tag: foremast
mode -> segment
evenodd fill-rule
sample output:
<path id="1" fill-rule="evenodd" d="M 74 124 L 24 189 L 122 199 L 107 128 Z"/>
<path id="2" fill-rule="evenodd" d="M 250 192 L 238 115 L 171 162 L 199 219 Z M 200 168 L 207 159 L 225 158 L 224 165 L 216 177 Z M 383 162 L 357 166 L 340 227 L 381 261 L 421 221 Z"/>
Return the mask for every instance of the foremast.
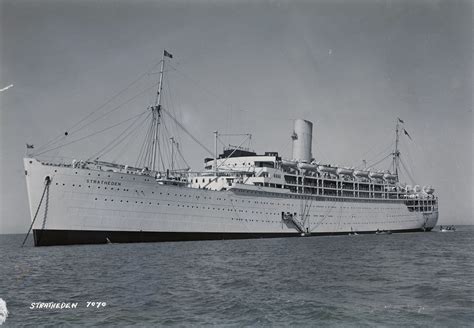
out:
<path id="1" fill-rule="evenodd" d="M 151 107 L 152 113 L 152 123 L 153 129 L 152 150 L 151 161 L 150 166 L 152 171 L 156 171 L 157 167 L 157 157 L 160 152 L 159 135 L 159 131 L 161 115 L 161 98 L 163 85 L 165 58 L 173 58 L 172 54 L 164 50 L 160 64 L 160 71 L 158 89 L 156 95 L 154 106 Z"/>

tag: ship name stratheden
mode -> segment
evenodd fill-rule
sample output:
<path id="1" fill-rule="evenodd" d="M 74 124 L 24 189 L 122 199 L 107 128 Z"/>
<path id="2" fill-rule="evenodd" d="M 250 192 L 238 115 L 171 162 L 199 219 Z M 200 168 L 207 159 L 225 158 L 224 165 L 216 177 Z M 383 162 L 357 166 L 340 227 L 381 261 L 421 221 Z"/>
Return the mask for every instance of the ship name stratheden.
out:
<path id="1" fill-rule="evenodd" d="M 102 184 L 116 186 L 121 186 L 121 184 L 120 182 L 108 181 L 103 180 L 87 179 L 87 183 L 98 184 Z"/>

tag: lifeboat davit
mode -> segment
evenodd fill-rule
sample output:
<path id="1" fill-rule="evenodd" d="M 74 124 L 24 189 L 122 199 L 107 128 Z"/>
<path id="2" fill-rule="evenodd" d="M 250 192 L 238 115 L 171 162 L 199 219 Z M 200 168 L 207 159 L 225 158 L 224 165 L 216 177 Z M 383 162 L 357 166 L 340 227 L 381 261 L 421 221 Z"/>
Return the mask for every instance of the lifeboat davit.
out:
<path id="1" fill-rule="evenodd" d="M 319 165 L 318 168 L 319 171 L 321 172 L 335 174 L 337 173 L 337 169 L 338 168 L 325 165 Z"/>
<path id="2" fill-rule="evenodd" d="M 353 176 L 360 177 L 367 177 L 369 176 L 369 172 L 368 171 L 356 170 L 355 170 L 353 174 L 355 175 Z"/>
<path id="3" fill-rule="evenodd" d="M 342 175 L 352 175 L 353 173 L 353 169 L 343 168 L 337 168 L 337 174 Z"/>

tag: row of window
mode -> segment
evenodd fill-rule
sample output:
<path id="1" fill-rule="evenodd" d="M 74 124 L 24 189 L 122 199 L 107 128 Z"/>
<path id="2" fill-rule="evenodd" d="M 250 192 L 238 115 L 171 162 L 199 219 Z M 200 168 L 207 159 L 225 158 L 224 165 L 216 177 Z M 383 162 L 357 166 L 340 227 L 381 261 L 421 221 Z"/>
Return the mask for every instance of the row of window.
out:
<path id="1" fill-rule="evenodd" d="M 343 223 L 339 222 L 325 223 L 321 222 L 318 224 L 379 224 L 407 222 L 413 220 L 407 219 L 406 220 L 390 221 L 364 222 L 353 222 Z M 192 208 L 208 210 L 235 212 L 237 213 L 237 209 L 228 209 L 212 207 L 187 205 L 183 205 L 177 204 L 176 207 L 188 208 Z M 263 220 L 251 219 L 235 218 L 231 218 L 232 220 L 249 222 L 278 223 L 282 222 L 279 220 Z M 252 210 L 251 214 L 279 215 L 279 213 L 273 213 L 253 211 Z M 322 217 L 326 219 L 335 217 L 331 215 L 314 214 L 313 217 Z M 149 202 L 135 201 L 134 204 L 143 204 L 154 205 L 155 203 Z M 129 200 L 119 200 L 120 203 L 129 203 Z M 104 198 L 104 201 L 114 202 L 114 199 L 110 199 Z M 242 212 L 248 213 L 248 210 L 239 210 L 238 212 Z M 171 206 L 171 204 L 167 202 L 166 206 Z M 387 215 L 387 217 L 397 217 L 393 216 Z M 159 207 L 160 204 L 161 203 L 156 203 Z M 345 216 L 341 216 L 340 219 L 341 219 Z M 96 201 L 100 199 L 95 198 Z"/>
<path id="2" fill-rule="evenodd" d="M 236 218 L 232 218 L 230 219 L 234 221 L 247 222 L 254 222 L 271 223 L 281 223 L 281 221 L 277 220 L 278 221 L 272 220 L 266 220 L 250 219 Z"/>
<path id="3" fill-rule="evenodd" d="M 254 204 L 269 205 L 275 206 L 275 205 L 279 206 L 292 207 L 297 206 L 297 204 L 289 204 L 277 203 L 261 201 L 253 201 Z M 130 190 L 126 188 L 103 187 L 104 190 L 112 190 L 128 192 Z M 370 210 L 374 209 L 370 207 L 354 207 L 342 206 L 338 208 L 354 209 L 359 210 L 363 209 Z M 337 206 L 331 205 L 323 206 L 325 205 L 317 205 L 312 207 L 325 208 L 337 208 Z M 193 196 L 184 194 L 176 194 L 175 192 L 174 197 L 187 197 L 191 198 Z M 389 207 L 387 208 L 381 208 L 378 210 L 393 210 L 397 208 Z M 227 199 L 217 197 L 216 200 L 221 201 L 227 201 Z M 242 203 L 248 202 L 249 204 L 253 202 L 249 200 L 241 200 Z M 71 184 L 74 187 L 82 187 L 82 185 Z M 204 196 L 203 199 L 207 199 L 212 200 L 212 198 Z M 144 191 L 135 190 L 135 192 L 139 192 L 144 193 Z M 97 185 L 97 189 L 101 189 L 101 187 Z M 201 196 L 195 196 L 198 200 Z M 163 191 L 158 194 L 163 195 Z M 90 184 L 86 187 L 91 188 Z M 234 201 L 233 204 L 238 202 L 239 201 Z M 64 182 L 61 186 L 65 186 Z M 170 193 L 166 193 L 166 195 L 170 195 Z M 57 182 L 56 185 L 60 185 Z M 154 194 L 153 190 L 151 194 Z M 151 202 L 148 203 L 151 204 Z"/>
<path id="4" fill-rule="evenodd" d="M 177 207 L 195 209 L 211 210 L 218 211 L 236 212 L 243 213 L 259 214 L 272 215 L 279 215 L 279 213 L 272 212 L 254 211 L 245 210 L 241 209 L 229 208 L 214 207 L 208 206 L 186 205 L 180 204 L 176 204 Z M 129 200 L 125 200 L 121 199 L 117 202 L 123 203 L 127 203 L 144 204 L 160 206 L 159 202 L 156 203 L 147 201 L 142 201 L 134 200 L 136 201 Z M 334 216 L 333 215 L 314 214 L 311 216 L 316 217 L 330 218 Z M 114 202 L 114 199 L 104 198 L 104 202 Z M 387 217 L 401 217 L 398 215 L 387 215 Z M 97 201 L 100 199 L 96 197 L 95 200 Z M 171 206 L 171 204 L 167 203 L 167 206 Z M 340 216 L 341 218 L 346 216 Z"/>
<path id="5" fill-rule="evenodd" d="M 369 203 L 399 203 L 405 200 L 394 198 L 364 198 L 342 197 L 327 197 L 327 195 L 313 196 L 305 196 L 300 194 L 296 194 L 276 193 L 268 191 L 255 191 L 251 190 L 239 189 L 238 191 L 241 193 L 258 195 L 260 196 L 263 194 L 268 197 L 279 198 L 291 199 L 310 200 L 327 201 L 336 202 L 353 202 L 362 203 L 360 202 Z M 332 196 L 337 196 L 335 195 L 329 195 Z"/>
<path id="6" fill-rule="evenodd" d="M 247 203 L 251 203 L 263 205 L 276 205 L 280 206 L 291 207 L 298 206 L 298 204 L 287 204 L 276 202 L 277 203 L 265 201 L 236 200 L 234 201 L 231 200 L 232 205 L 238 202 Z M 121 191 L 128 192 L 131 190 L 127 188 L 109 187 L 97 186 L 97 189 L 101 189 L 114 191 Z M 174 193 L 174 197 L 181 197 L 194 198 L 198 199 L 202 196 L 195 196 L 184 194 L 180 194 Z M 342 208 L 348 208 L 362 210 L 360 209 L 373 210 L 373 207 L 350 207 L 342 206 Z M 223 201 L 227 202 L 229 200 L 225 198 L 217 197 L 216 199 L 219 201 Z M 326 206 L 316 205 L 319 207 L 336 208 L 336 206 Z M 82 184 L 72 184 L 73 187 L 82 187 Z M 213 199 L 211 197 L 204 196 L 201 198 L 211 200 Z M 136 189 L 135 192 L 144 194 L 143 190 L 140 191 Z M 378 210 L 394 209 L 396 208 L 386 208 L 380 209 Z M 165 194 L 168 196 L 173 195 L 173 194 L 169 192 Z M 60 185 L 60 183 L 56 182 L 55 185 Z M 161 192 L 158 194 L 162 195 L 165 193 Z M 63 182 L 61 186 L 66 186 Z M 86 186 L 90 189 L 91 185 Z M 155 194 L 155 192 L 153 191 L 150 193 Z M 412 207 L 410 211 L 414 211 Z M 337 199 L 331 199 L 336 201 Z M 426 209 L 422 211 L 428 211 Z M 151 204 L 151 202 L 148 203 Z"/>
<path id="7" fill-rule="evenodd" d="M 147 182 L 150 181 L 154 181 L 154 180 L 149 178 L 145 178 L 142 180 Z M 88 172 L 87 176 L 91 176 L 93 175 L 89 172 Z M 75 175 L 78 175 L 78 171 L 74 171 Z M 97 177 L 99 177 L 102 175 L 99 173 L 97 173 Z M 122 175 L 120 175 L 120 179 L 123 179 L 124 176 Z M 111 175 L 109 174 L 107 174 L 107 178 L 108 176 L 110 179 Z M 132 177 L 132 180 L 136 180 L 136 178 L 134 177 Z M 55 169 L 54 172 L 57 173 L 57 169 Z M 130 173 L 132 172 L 128 172 L 126 173 Z M 105 178 L 105 175 L 103 175 L 104 176 Z M 95 177 L 95 174 L 94 175 Z"/>
<path id="8" fill-rule="evenodd" d="M 431 212 L 433 211 L 433 207 L 431 206 L 426 206 L 416 207 L 408 206 L 408 210 L 411 212 Z"/>

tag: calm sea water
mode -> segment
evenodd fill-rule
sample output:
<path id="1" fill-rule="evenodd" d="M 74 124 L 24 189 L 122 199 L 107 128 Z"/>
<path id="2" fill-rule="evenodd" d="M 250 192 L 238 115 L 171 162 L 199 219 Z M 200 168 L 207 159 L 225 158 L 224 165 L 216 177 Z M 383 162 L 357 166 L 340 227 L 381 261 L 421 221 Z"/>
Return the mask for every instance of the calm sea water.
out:
<path id="1" fill-rule="evenodd" d="M 222 326 L 226 327 L 255 326 L 384 326 L 457 327 L 474 325 L 474 226 L 461 226 L 456 232 L 442 233 L 437 232 L 423 233 L 220 241 L 43 247 L 20 247 L 23 235 L 0 235 L 0 297 L 6 301 L 10 313 L 4 327 L 29 326 L 33 327 L 50 326 Z M 30 309 L 32 302 L 78 302 L 78 308 L 58 310 Z M 87 307 L 87 301 L 106 302 L 105 307 L 98 308 Z"/>

